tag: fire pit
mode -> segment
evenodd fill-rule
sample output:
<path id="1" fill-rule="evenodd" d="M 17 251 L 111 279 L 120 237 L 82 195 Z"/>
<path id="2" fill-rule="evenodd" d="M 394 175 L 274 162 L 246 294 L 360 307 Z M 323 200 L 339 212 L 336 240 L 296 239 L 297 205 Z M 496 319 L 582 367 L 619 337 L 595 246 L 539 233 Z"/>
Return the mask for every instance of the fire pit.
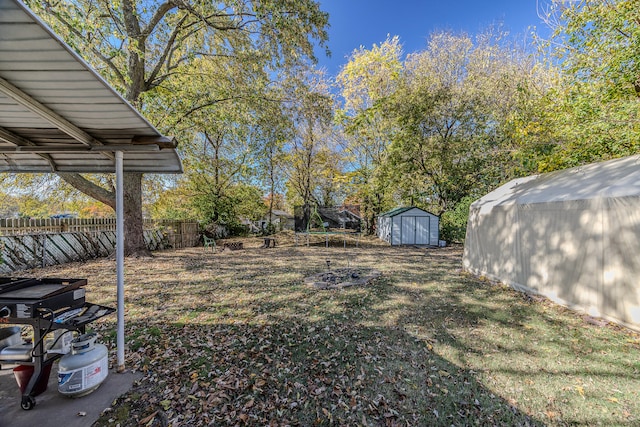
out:
<path id="1" fill-rule="evenodd" d="M 338 289 L 353 286 L 370 284 L 372 281 L 381 276 L 381 272 L 370 268 L 341 268 L 319 273 L 309 276 L 304 279 L 306 284 L 310 285 L 317 289 Z"/>

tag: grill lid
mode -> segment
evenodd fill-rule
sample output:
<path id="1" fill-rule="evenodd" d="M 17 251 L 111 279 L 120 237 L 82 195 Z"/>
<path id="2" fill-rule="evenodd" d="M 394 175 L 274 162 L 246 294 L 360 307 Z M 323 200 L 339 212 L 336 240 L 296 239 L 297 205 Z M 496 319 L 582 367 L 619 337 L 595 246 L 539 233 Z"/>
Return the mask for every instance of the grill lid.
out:
<path id="1" fill-rule="evenodd" d="M 76 289 L 87 284 L 85 279 L 58 279 L 54 278 L 34 279 L 16 279 L 12 280 L 5 278 L 0 278 L 0 298 L 5 299 L 41 299 L 61 294 L 68 291 Z"/>

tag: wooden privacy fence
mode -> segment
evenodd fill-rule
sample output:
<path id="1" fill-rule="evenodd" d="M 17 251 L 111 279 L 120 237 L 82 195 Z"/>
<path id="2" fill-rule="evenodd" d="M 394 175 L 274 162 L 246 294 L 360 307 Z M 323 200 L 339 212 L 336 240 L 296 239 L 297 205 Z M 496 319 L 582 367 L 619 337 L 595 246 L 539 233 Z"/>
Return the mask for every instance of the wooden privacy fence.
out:
<path id="1" fill-rule="evenodd" d="M 169 247 L 174 249 L 188 247 L 193 247 L 198 245 L 200 241 L 199 223 L 192 221 L 181 221 L 159 220 L 153 221 L 149 220 L 145 222 L 145 231 L 156 230 L 160 231 L 167 242 L 165 248 Z"/>
<path id="2" fill-rule="evenodd" d="M 49 220 L 0 220 L 0 275 L 24 269 L 40 267 L 107 256 L 115 251 L 116 234 L 115 229 L 115 219 L 86 220 L 82 219 L 53 219 Z M 194 222 L 170 221 L 145 221 L 144 237 L 148 248 L 154 250 L 195 246 L 199 241 L 198 224 Z M 22 227 L 16 227 L 18 221 L 24 221 Z"/>
<path id="3" fill-rule="evenodd" d="M 91 219 L 69 218 L 52 218 L 40 219 L 18 218 L 9 218 L 7 219 L 0 219 L 0 235 L 15 235 L 43 233 L 79 232 L 98 231 L 116 231 L 116 222 L 115 218 L 97 218 Z M 149 221 L 145 221 L 145 230 L 154 224 Z"/>

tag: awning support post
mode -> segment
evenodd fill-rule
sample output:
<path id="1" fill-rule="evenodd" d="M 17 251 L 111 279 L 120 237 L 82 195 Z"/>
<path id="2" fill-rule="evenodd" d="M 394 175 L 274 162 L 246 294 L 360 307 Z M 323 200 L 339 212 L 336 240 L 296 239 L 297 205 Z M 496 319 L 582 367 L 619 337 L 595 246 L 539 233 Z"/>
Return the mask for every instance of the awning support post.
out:
<path id="1" fill-rule="evenodd" d="M 125 368 L 124 343 L 124 240 L 124 223 L 123 168 L 123 151 L 115 151 L 116 179 L 116 263 L 117 285 L 117 372 L 124 372 Z"/>

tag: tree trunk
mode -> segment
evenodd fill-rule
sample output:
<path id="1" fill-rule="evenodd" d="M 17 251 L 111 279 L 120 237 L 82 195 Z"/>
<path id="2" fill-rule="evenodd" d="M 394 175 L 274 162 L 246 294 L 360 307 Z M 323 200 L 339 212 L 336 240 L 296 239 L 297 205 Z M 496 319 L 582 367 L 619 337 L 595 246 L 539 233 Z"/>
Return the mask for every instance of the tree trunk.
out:
<path id="1" fill-rule="evenodd" d="M 125 240 L 124 255 L 128 257 L 151 256 L 151 252 L 147 247 L 144 238 L 143 227 L 142 204 L 142 173 L 125 173 L 123 181 L 124 199 L 124 232 Z"/>
<path id="2" fill-rule="evenodd" d="M 124 199 L 124 204 L 123 208 L 124 214 L 124 256 L 152 256 L 144 241 L 142 209 L 142 173 L 124 173 L 123 185 Z M 81 192 L 109 206 L 115 210 L 116 206 L 116 197 L 115 190 L 107 190 L 88 180 L 78 173 L 57 173 L 63 180 Z"/>

